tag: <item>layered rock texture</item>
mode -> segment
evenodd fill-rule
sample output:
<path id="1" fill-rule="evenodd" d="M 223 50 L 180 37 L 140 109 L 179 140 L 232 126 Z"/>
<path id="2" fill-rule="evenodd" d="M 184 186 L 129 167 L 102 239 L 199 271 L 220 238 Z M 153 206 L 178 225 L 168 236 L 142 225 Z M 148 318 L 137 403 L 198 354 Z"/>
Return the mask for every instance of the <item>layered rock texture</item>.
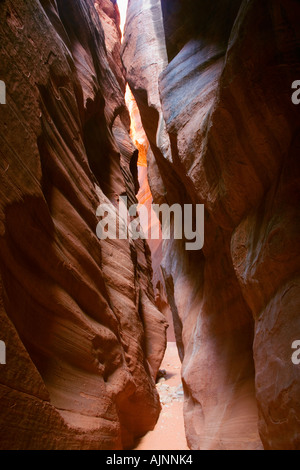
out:
<path id="1" fill-rule="evenodd" d="M 120 222 L 117 206 L 120 195 L 127 195 L 129 203 L 137 202 L 137 150 L 129 137 L 129 115 L 124 101 L 125 87 L 124 71 L 120 58 L 119 15 L 115 0 L 17 0 L 13 2 L 5 0 L 0 3 L 0 77 L 7 85 L 7 105 L 0 107 L 0 338 L 7 345 L 7 364 L 0 367 L 0 449 L 120 449 L 133 446 L 135 439 L 154 427 L 160 411 L 160 405 L 155 386 L 155 377 L 164 353 L 166 341 L 166 320 L 156 307 L 152 285 L 150 250 L 144 240 L 99 240 L 96 235 L 97 220 L 96 211 L 100 202 L 108 203 Z"/>
<path id="2" fill-rule="evenodd" d="M 293 340 L 300 339 L 300 304 L 299 276 L 300 266 L 299 206 L 300 186 L 299 143 L 299 110 L 291 101 L 291 85 L 300 75 L 299 1 L 291 0 L 217 0 L 130 0 L 122 53 L 127 80 L 139 106 L 142 122 L 152 149 L 148 163 L 148 178 L 155 202 L 205 204 L 205 242 L 203 250 L 196 252 L 185 251 L 184 241 L 172 240 L 164 242 L 162 265 L 165 287 L 173 314 L 177 344 L 182 361 L 182 374 L 185 396 L 185 425 L 189 446 L 194 449 L 300 449 L 300 367 L 291 362 Z"/>

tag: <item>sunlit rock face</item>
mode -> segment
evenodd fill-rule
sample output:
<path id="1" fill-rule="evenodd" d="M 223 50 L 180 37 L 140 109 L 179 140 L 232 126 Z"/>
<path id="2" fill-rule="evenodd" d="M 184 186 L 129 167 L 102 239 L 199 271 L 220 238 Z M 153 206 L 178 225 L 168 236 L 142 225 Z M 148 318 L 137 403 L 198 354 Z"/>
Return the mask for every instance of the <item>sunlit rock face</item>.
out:
<path id="1" fill-rule="evenodd" d="M 5 1 L 0 4 L 1 60 L 1 79 L 7 83 L 7 106 L 0 106 L 0 338 L 7 345 L 7 366 L 0 366 L 0 449 L 120 449 L 133 446 L 135 439 L 154 427 L 160 411 L 160 405 L 155 386 L 155 377 L 164 352 L 166 321 L 156 307 L 151 280 L 151 263 L 149 247 L 143 240 L 98 240 L 96 210 L 101 201 L 116 207 L 120 195 L 127 195 L 129 201 L 135 202 L 138 188 L 136 167 L 137 151 L 129 137 L 129 115 L 124 102 L 125 83 L 120 56 L 120 36 L 117 6 L 108 0 Z"/>
<path id="2" fill-rule="evenodd" d="M 174 317 L 176 338 L 182 361 L 182 372 L 185 394 L 185 424 L 189 446 L 193 449 L 300 449 L 300 419 L 299 398 L 300 368 L 291 361 L 293 340 L 300 339 L 299 308 L 299 194 L 299 109 L 291 102 L 291 85 L 299 74 L 299 3 L 292 0 L 286 2 L 236 1 L 130 0 L 122 54 L 128 80 L 139 107 L 156 163 L 150 162 L 148 177 L 155 201 L 204 203 L 205 207 L 205 243 L 202 252 L 187 252 L 182 241 L 164 243 L 162 268 L 168 298 Z"/>

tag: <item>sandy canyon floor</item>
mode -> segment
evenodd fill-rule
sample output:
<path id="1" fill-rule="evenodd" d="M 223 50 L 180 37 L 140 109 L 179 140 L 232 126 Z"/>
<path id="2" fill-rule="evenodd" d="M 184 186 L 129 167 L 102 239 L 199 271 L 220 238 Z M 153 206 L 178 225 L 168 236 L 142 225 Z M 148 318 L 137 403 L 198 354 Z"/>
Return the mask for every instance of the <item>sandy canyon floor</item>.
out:
<path id="1" fill-rule="evenodd" d="M 168 342 L 166 353 L 160 369 L 165 371 L 164 377 L 160 378 L 157 384 L 157 389 L 159 393 L 162 406 L 160 417 L 156 425 L 155 429 L 142 438 L 135 450 L 188 450 L 185 435 L 183 415 L 183 401 L 184 399 L 180 372 L 181 365 L 177 350 L 176 343 Z"/>

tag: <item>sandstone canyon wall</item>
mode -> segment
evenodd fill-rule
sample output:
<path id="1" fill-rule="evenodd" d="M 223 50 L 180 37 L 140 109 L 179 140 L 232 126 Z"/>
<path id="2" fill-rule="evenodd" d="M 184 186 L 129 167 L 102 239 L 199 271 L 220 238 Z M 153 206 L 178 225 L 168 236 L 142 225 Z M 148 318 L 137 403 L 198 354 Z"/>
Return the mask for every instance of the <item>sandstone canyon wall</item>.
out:
<path id="1" fill-rule="evenodd" d="M 300 77 L 300 61 L 299 2 L 292 0 L 217 0 L 129 0 L 122 55 L 127 80 L 139 106 L 142 122 L 152 150 L 148 163 L 148 178 L 155 202 L 205 204 L 205 241 L 203 250 L 191 253 L 185 250 L 184 241 L 172 240 L 164 242 L 162 267 L 165 285 L 173 315 L 177 345 L 182 361 L 182 376 L 185 394 L 185 426 L 189 446 L 194 449 L 300 449 L 300 368 L 291 361 L 291 344 L 300 338 L 300 251 L 299 220 L 300 194 L 299 135 L 299 109 L 291 103 L 291 83 Z"/>
<path id="2" fill-rule="evenodd" d="M 116 214 L 119 195 L 127 195 L 129 202 L 137 202 L 137 151 L 129 137 L 129 115 L 124 102 L 125 87 L 124 70 L 120 58 L 119 12 L 114 0 L 3 0 L 0 5 L 0 77 L 7 85 L 7 105 L 0 107 L 0 337 L 7 344 L 7 365 L 0 368 L 0 449 L 120 449 L 133 446 L 135 439 L 154 427 L 160 411 L 159 399 L 155 386 L 155 378 L 164 353 L 166 324 L 165 317 L 155 308 L 149 248 L 143 240 L 99 240 L 96 235 L 97 218 L 96 211 L 100 202 L 106 202 Z"/>

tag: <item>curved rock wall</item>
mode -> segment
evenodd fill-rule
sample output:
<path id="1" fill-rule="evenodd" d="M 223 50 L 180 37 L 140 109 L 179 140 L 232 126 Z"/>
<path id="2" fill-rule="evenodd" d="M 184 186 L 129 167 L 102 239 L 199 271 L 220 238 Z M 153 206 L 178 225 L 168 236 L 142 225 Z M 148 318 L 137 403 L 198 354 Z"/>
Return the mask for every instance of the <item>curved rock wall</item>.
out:
<path id="1" fill-rule="evenodd" d="M 293 340 L 300 339 L 299 310 L 299 196 L 300 192 L 299 165 L 299 109 L 291 103 L 291 85 L 299 76 L 299 3 L 293 0 L 243 1 L 130 0 L 122 56 L 128 81 L 137 101 L 155 160 L 149 164 L 148 176 L 155 202 L 205 203 L 205 243 L 202 252 L 186 252 L 182 241 L 169 241 L 164 244 L 162 265 L 168 298 L 173 314 L 177 344 L 182 361 L 182 375 L 185 393 L 185 424 L 189 446 L 194 449 L 295 449 L 300 447 L 299 408 L 300 368 L 291 362 Z"/>
<path id="2" fill-rule="evenodd" d="M 154 380 L 164 352 L 166 321 L 154 305 L 149 248 L 144 241 L 122 240 L 99 241 L 96 236 L 96 209 L 101 201 L 116 207 L 120 194 L 126 194 L 130 202 L 137 202 L 135 196 L 138 189 L 136 164 L 137 152 L 129 137 L 129 116 L 124 102 L 125 82 L 120 56 L 119 14 L 115 3 L 108 0 L 17 0 L 13 2 L 6 0 L 0 4 L 1 78 L 7 85 L 7 105 L 0 108 L 0 336 L 7 346 L 7 365 L 0 365 L 0 448 L 6 449 L 119 449 L 132 446 L 135 439 L 154 427 L 160 411 L 160 404 Z"/>

